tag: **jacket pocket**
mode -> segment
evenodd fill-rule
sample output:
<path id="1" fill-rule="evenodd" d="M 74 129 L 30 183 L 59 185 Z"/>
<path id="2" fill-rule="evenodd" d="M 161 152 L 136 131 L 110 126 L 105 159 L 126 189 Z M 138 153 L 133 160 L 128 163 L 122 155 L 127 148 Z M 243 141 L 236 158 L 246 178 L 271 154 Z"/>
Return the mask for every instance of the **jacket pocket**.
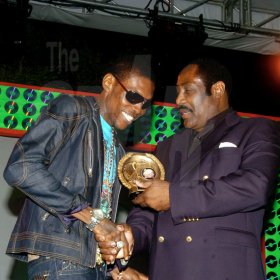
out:
<path id="1" fill-rule="evenodd" d="M 258 242 L 255 236 L 250 232 L 232 228 L 221 227 L 217 227 L 215 230 L 216 239 L 217 243 L 223 243 L 241 246 L 245 247 L 258 248 Z"/>

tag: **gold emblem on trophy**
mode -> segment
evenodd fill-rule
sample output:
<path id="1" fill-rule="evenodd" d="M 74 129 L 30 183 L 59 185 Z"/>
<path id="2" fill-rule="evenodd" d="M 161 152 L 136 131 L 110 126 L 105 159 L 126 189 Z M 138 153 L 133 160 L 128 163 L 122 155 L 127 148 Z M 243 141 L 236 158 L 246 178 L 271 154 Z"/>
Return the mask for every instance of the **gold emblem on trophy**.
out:
<path id="1" fill-rule="evenodd" d="M 159 179 L 164 180 L 165 174 L 164 168 L 161 162 L 153 155 L 149 153 L 139 153 L 129 152 L 124 156 L 120 159 L 118 166 L 118 175 L 120 180 L 125 187 L 129 189 L 129 193 L 135 195 L 142 191 L 136 184 L 135 181 L 146 181 L 150 179 Z"/>

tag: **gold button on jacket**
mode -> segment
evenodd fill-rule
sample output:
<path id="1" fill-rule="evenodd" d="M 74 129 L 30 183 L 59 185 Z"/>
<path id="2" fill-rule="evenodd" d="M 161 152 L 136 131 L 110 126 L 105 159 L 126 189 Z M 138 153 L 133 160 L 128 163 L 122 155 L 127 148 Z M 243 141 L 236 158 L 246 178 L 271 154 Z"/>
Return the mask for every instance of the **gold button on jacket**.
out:
<path id="1" fill-rule="evenodd" d="M 208 175 L 204 175 L 202 178 L 203 181 L 207 180 L 209 177 Z"/>
<path id="2" fill-rule="evenodd" d="M 158 241 L 162 243 L 163 241 L 164 243 L 164 237 L 163 236 L 159 236 L 158 239 Z"/>
<path id="3" fill-rule="evenodd" d="M 191 236 L 187 236 L 186 238 L 186 242 L 188 242 L 188 243 L 192 242 L 192 237 Z"/>

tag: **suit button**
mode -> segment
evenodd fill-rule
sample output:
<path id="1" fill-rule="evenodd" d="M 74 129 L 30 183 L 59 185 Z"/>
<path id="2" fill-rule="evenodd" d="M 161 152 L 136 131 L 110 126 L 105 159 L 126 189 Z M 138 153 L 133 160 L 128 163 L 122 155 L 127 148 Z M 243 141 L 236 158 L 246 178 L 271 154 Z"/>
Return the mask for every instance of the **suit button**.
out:
<path id="1" fill-rule="evenodd" d="M 163 236 L 159 236 L 158 239 L 158 240 L 160 243 L 164 242 L 164 237 Z"/>
<path id="2" fill-rule="evenodd" d="M 187 236 L 186 238 L 186 242 L 188 242 L 188 243 L 192 242 L 192 237 L 191 236 Z"/>
<path id="3" fill-rule="evenodd" d="M 207 180 L 209 177 L 208 175 L 204 175 L 202 178 L 203 181 Z"/>

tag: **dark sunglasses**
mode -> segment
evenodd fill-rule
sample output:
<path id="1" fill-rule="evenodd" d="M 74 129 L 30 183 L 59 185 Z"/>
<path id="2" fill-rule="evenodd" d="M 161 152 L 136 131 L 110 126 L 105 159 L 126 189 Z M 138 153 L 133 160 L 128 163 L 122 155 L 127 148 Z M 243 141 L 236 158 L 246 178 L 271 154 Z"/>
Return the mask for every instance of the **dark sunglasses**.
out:
<path id="1" fill-rule="evenodd" d="M 142 103 L 142 109 L 147 109 L 150 105 L 151 107 L 151 99 L 146 99 L 141 95 L 137 92 L 132 91 L 127 89 L 122 83 L 116 76 L 114 76 L 118 83 L 119 83 L 126 93 L 125 97 L 128 102 L 134 105 L 137 104 Z"/>

